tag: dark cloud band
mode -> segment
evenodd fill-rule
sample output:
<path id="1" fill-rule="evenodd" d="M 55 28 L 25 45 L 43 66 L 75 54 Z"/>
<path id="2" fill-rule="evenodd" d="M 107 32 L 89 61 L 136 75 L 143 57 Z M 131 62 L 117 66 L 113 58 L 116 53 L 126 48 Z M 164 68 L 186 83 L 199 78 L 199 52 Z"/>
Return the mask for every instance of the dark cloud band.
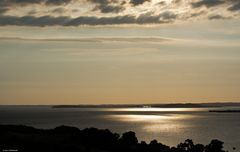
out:
<path id="1" fill-rule="evenodd" d="M 211 15 L 207 18 L 210 20 L 214 20 L 223 19 L 228 19 L 228 18 L 221 15 Z"/>
<path id="2" fill-rule="evenodd" d="M 150 15 L 146 14 L 143 14 L 137 17 L 135 16 L 127 15 L 123 16 L 107 17 L 91 17 L 83 16 L 76 18 L 71 18 L 66 16 L 60 17 L 45 16 L 41 17 L 27 16 L 22 17 L 10 16 L 0 16 L 0 26 L 12 25 L 23 26 L 58 26 L 56 25 L 63 26 L 69 26 L 90 25 L 104 25 L 125 24 L 153 24 L 168 23 L 173 21 L 173 20 L 178 16 L 173 13 L 169 12 L 165 12 L 155 16 Z"/>
<path id="3" fill-rule="evenodd" d="M 0 6 L 0 14 L 2 14 L 6 12 L 7 10 L 8 12 L 8 9 L 3 7 L 1 8 Z"/>
<path id="4" fill-rule="evenodd" d="M 0 2 L 0 6 L 5 6 L 18 5 L 22 5 L 35 4 L 39 4 L 54 5 L 61 5 L 66 4 L 71 2 L 73 0 L 1 0 Z"/>
<path id="5" fill-rule="evenodd" d="M 97 5 L 93 10 L 93 11 L 98 10 L 100 10 L 101 13 L 118 13 L 124 10 L 125 10 L 125 8 L 121 6 L 107 5 Z"/>
<path id="6" fill-rule="evenodd" d="M 11 9 L 12 6 L 18 5 L 22 6 L 36 4 L 43 4 L 48 6 L 49 5 L 55 5 L 53 6 L 64 5 L 69 3 L 73 0 L 0 0 L 0 14 L 2 14 L 6 12 Z"/>
<path id="7" fill-rule="evenodd" d="M 240 0 L 239 2 L 234 4 L 230 7 L 227 9 L 230 11 L 240 11 Z"/>
<path id="8" fill-rule="evenodd" d="M 200 0 L 200 1 L 192 3 L 192 7 L 195 8 L 202 7 L 203 6 L 208 7 L 212 7 L 225 3 L 225 1 L 223 0 Z"/>
<path id="9" fill-rule="evenodd" d="M 81 16 L 76 18 L 72 18 L 69 16 L 61 16 L 67 11 L 69 15 L 68 9 L 71 9 L 67 6 L 58 6 L 63 4 L 67 4 L 74 1 L 74 5 L 78 0 L 0 0 L 0 26 L 14 25 L 19 26 L 41 26 L 39 27 L 48 26 L 68 26 L 91 25 L 107 25 L 130 24 L 152 24 L 171 23 L 178 19 L 182 20 L 202 16 L 204 13 L 206 18 L 210 20 L 231 18 L 231 15 L 218 15 L 211 15 L 211 7 L 219 6 L 225 8 L 225 11 L 229 11 L 229 14 L 234 11 L 240 11 L 240 4 L 239 0 L 197 0 L 193 2 L 189 2 L 187 5 L 192 7 L 190 11 L 191 12 L 189 16 L 180 13 L 176 14 L 171 11 L 166 10 L 158 15 L 152 15 L 157 13 L 156 9 L 155 11 L 147 10 L 149 12 L 144 14 L 139 15 L 140 12 L 132 13 L 127 11 L 128 7 L 131 9 L 136 9 L 132 7 L 134 7 L 142 4 L 146 2 L 151 0 L 112 0 L 84 0 L 84 2 L 89 2 L 93 6 L 89 11 L 97 11 L 102 13 L 97 13 L 92 16 Z M 16 5 L 20 5 L 19 10 L 22 5 L 41 4 L 43 8 L 49 9 L 48 13 L 42 13 L 47 15 L 39 17 L 42 10 L 40 10 L 40 13 L 33 10 L 27 13 L 19 14 L 20 15 L 26 15 L 24 16 L 13 16 L 9 10 L 15 9 Z M 175 0 L 170 4 L 176 7 L 176 4 L 181 4 L 182 0 Z M 201 12 L 198 8 L 203 6 L 207 9 Z M 56 18 L 56 14 L 61 15 Z M 104 13 L 113 13 L 107 15 Z M 121 15 L 127 13 L 129 15 Z M 112 14 L 114 13 L 120 13 L 118 14 Z"/>
<path id="10" fill-rule="evenodd" d="M 152 0 L 130 0 L 130 3 L 135 6 L 140 5 L 148 1 L 148 2 Z"/>

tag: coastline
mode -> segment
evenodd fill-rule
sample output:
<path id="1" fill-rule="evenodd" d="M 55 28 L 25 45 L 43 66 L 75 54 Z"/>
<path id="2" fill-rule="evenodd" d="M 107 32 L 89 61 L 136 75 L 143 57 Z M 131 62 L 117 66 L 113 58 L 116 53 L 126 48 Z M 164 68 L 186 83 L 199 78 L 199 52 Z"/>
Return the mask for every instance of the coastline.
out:
<path id="1" fill-rule="evenodd" d="M 84 105 L 85 104 L 79 105 L 53 105 L 52 108 L 206 108 L 223 107 L 240 106 L 240 102 L 224 103 L 226 102 L 220 102 L 218 103 L 179 103 L 161 104 L 108 104 L 92 105 L 88 104 Z"/>
<path id="2" fill-rule="evenodd" d="M 129 152 L 191 152 L 225 152 L 223 149 L 224 142 L 214 139 L 207 145 L 199 144 L 195 144 L 191 139 L 187 139 L 183 142 L 175 146 L 171 147 L 158 142 L 158 141 L 153 139 L 149 144 L 144 141 L 139 142 L 134 131 L 130 131 L 126 132 L 121 135 L 116 133 L 112 133 L 110 130 L 106 129 L 88 128 L 81 130 L 75 127 L 65 126 L 60 126 L 53 129 L 37 129 L 29 126 L 19 125 L 0 125 L 0 134 L 1 132 L 0 141 L 1 146 L 0 149 L 2 151 L 21 151 L 28 152 L 32 151 L 39 152 L 54 152 L 56 151 L 61 152 L 65 151 L 92 152 L 120 152 L 124 151 Z"/>

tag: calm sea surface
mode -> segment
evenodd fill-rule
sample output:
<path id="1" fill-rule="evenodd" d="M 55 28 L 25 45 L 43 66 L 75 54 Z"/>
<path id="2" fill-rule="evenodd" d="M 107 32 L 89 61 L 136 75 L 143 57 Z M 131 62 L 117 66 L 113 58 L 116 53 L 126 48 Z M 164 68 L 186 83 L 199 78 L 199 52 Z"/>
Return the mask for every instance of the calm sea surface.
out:
<path id="1" fill-rule="evenodd" d="M 21 124 L 33 126 L 39 128 L 53 128 L 60 125 L 66 125 L 75 126 L 81 129 L 88 127 L 107 128 L 114 132 L 121 133 L 132 130 L 136 133 L 139 140 L 144 140 L 148 142 L 153 139 L 156 139 L 162 143 L 173 146 L 183 141 L 188 138 L 193 139 L 195 143 L 201 143 L 205 144 L 209 143 L 211 139 L 219 139 L 225 142 L 225 149 L 231 151 L 232 147 L 236 147 L 238 152 L 240 149 L 240 113 L 212 113 L 208 112 L 209 108 L 68 108 L 64 109 L 56 108 L 52 108 L 49 106 L 0 106 L 0 124 Z M 210 108 L 212 109 L 219 109 L 221 108 Z M 233 109 L 228 107 L 226 109 Z M 240 107 L 236 107 L 235 108 L 240 109 Z"/>

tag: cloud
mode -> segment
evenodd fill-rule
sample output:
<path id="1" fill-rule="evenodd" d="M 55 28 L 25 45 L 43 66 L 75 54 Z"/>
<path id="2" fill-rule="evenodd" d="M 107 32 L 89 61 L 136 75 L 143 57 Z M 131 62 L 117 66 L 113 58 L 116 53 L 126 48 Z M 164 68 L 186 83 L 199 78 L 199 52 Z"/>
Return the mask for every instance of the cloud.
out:
<path id="1" fill-rule="evenodd" d="M 0 2 L 0 6 L 4 6 L 19 5 L 23 5 L 38 4 L 54 5 L 61 5 L 66 4 L 71 2 L 73 0 L 1 0 Z"/>
<path id="2" fill-rule="evenodd" d="M 61 5 L 70 3 L 72 0 L 48 0 L 44 2 L 46 3 L 44 4 L 49 5 Z"/>
<path id="3" fill-rule="evenodd" d="M 169 20 L 176 19 L 177 18 L 177 14 L 174 13 L 170 11 L 167 11 L 162 13 L 161 12 L 160 17 L 165 20 Z"/>
<path id="4" fill-rule="evenodd" d="M 3 14 L 9 10 L 13 9 L 11 7 L 12 5 L 14 9 L 14 6 L 23 6 L 35 4 L 43 4 L 48 6 L 51 5 L 57 6 L 60 5 L 64 5 L 69 3 L 73 0 L 0 0 L 0 15 Z M 32 14 L 37 14 L 32 12 L 36 12 L 37 11 L 33 11 L 29 13 Z"/>
<path id="5" fill-rule="evenodd" d="M 146 2 L 152 1 L 150 0 L 130 0 L 130 3 L 134 6 L 140 5 Z"/>
<path id="6" fill-rule="evenodd" d="M 4 7 L 0 7 L 0 15 L 3 14 L 8 11 L 8 9 Z"/>
<path id="7" fill-rule="evenodd" d="M 101 5 L 109 5 L 114 3 L 118 3 L 118 1 L 116 0 L 86 0 L 89 2 Z"/>
<path id="8" fill-rule="evenodd" d="M 227 9 L 230 11 L 240 11 L 240 2 L 239 2 L 235 4 L 234 4 L 230 7 Z"/>
<path id="9" fill-rule="evenodd" d="M 159 5 L 163 5 L 161 6 L 166 5 L 166 2 L 165 1 L 162 1 L 157 3 Z"/>
<path id="10" fill-rule="evenodd" d="M 225 1 L 221 0 L 199 0 L 201 1 L 191 3 L 192 7 L 195 8 L 202 7 L 203 6 L 208 7 L 212 7 L 225 3 Z"/>
<path id="11" fill-rule="evenodd" d="M 86 0 L 93 3 L 104 4 L 108 4 L 112 2 L 112 0 Z"/>
<path id="12" fill-rule="evenodd" d="M 107 17 L 103 17 L 99 18 L 95 17 L 81 17 L 71 20 L 72 21 L 68 23 L 68 25 L 75 26 L 86 24 L 87 25 L 100 25 L 123 24 L 147 24 L 145 23 L 151 24 L 156 23 L 160 23 L 159 18 L 160 17 L 147 16 L 143 16 L 137 17 L 130 15 L 125 15 L 125 16 Z"/>
<path id="13" fill-rule="evenodd" d="M 53 10 L 52 9 L 52 13 L 64 13 L 66 10 L 63 8 L 57 8 Z"/>
<path id="14" fill-rule="evenodd" d="M 101 13 L 118 13 L 126 9 L 124 8 L 126 7 L 121 6 L 125 3 L 118 4 L 117 1 L 113 0 L 88 0 L 89 2 L 97 4 L 92 11 L 95 11 L 100 10 Z M 112 4 L 114 3 L 115 5 Z M 124 0 L 123 2 L 125 2 Z"/>
<path id="15" fill-rule="evenodd" d="M 179 4 L 183 1 L 181 0 L 173 0 L 172 3 L 177 4 Z"/>
<path id="16" fill-rule="evenodd" d="M 202 11 L 198 12 L 195 12 L 190 14 L 190 18 L 201 16 L 201 15 L 206 14 L 206 11 Z"/>
<path id="17" fill-rule="evenodd" d="M 93 10 L 93 11 L 98 10 L 100 10 L 102 14 L 103 13 L 118 13 L 124 10 L 125 10 L 125 8 L 121 6 L 107 5 L 97 5 Z"/>
<path id="18" fill-rule="evenodd" d="M 12 16 L 0 16 L 0 24 L 1 26 L 10 25 L 27 26 L 47 26 L 60 25 L 64 25 L 71 19 L 68 17 L 57 17 L 45 16 L 41 17 L 27 16 L 20 17 Z"/>
<path id="19" fill-rule="evenodd" d="M 225 17 L 221 15 L 211 15 L 207 18 L 210 20 L 224 19 L 230 19 L 227 17 Z"/>
<path id="20" fill-rule="evenodd" d="M 17 16 L 0 16 L 0 25 L 3 26 L 9 25 L 28 26 L 52 26 L 56 25 L 65 26 L 69 26 L 90 25 L 104 25 L 125 24 L 153 24 L 168 23 L 170 22 L 177 17 L 177 15 L 171 12 L 165 12 L 158 15 L 155 15 L 143 14 L 139 16 L 127 15 L 122 16 L 106 17 L 85 16 L 81 16 L 76 18 L 72 18 L 65 16 L 56 17 L 48 16 L 37 17 L 31 16 L 15 17 Z"/>
<path id="21" fill-rule="evenodd" d="M 211 20 L 215 19 L 238 18 L 240 14 L 233 12 L 240 10 L 240 4 L 239 0 L 191 0 L 187 1 L 179 0 L 174 0 L 170 1 L 164 0 L 159 1 L 143 0 L 0 0 L 0 26 L 8 25 L 27 26 L 68 26 L 91 25 L 110 25 L 133 24 L 154 24 L 171 23 L 180 21 L 189 20 L 196 18 L 201 19 L 207 19 Z M 221 12 L 221 15 L 210 15 L 213 14 L 219 14 L 215 12 Z M 145 5 L 144 2 L 148 2 L 152 5 Z M 142 7 L 136 7 L 134 6 L 142 5 Z M 197 9 L 204 6 L 204 9 Z M 214 9 L 210 8 L 214 6 Z"/>
<path id="22" fill-rule="evenodd" d="M 137 42 L 157 42 L 172 41 L 176 39 L 167 38 L 163 37 L 133 37 L 129 38 L 123 37 L 106 37 L 88 38 L 34 38 L 16 37 L 0 37 L 0 40 L 16 40 L 21 41 L 19 40 L 26 41 L 48 41 L 63 42 L 61 41 L 68 42 L 100 42 L 98 43 L 107 42 L 125 42 L 123 43 L 130 42 L 128 43 Z"/>

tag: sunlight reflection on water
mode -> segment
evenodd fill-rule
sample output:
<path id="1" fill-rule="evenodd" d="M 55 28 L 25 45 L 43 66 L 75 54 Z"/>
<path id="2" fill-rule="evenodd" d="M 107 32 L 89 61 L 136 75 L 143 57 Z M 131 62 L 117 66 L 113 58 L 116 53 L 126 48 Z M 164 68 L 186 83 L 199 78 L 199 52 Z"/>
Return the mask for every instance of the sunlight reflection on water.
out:
<path id="1" fill-rule="evenodd" d="M 110 119 L 112 119 L 116 121 L 129 122 L 137 123 L 141 124 L 142 128 L 141 129 L 146 131 L 147 132 L 167 132 L 171 131 L 172 132 L 179 132 L 181 129 L 186 127 L 186 124 L 184 124 L 184 120 L 192 118 L 194 116 L 186 115 L 178 115 L 174 114 L 168 115 L 141 115 L 143 114 L 138 115 L 132 114 L 123 114 L 121 115 L 109 115 Z"/>
<path id="2" fill-rule="evenodd" d="M 170 132 L 179 133 L 184 132 L 184 128 L 188 128 L 189 122 L 187 125 L 186 121 L 190 119 L 194 119 L 192 118 L 197 116 L 196 115 L 182 114 L 183 113 L 173 114 L 169 114 L 168 112 L 187 112 L 195 111 L 193 112 L 201 111 L 205 111 L 205 109 L 201 108 L 152 108 L 150 107 L 146 108 L 112 108 L 108 110 L 110 111 L 123 112 L 129 112 L 128 114 L 124 113 L 121 114 L 109 115 L 108 118 L 114 121 L 121 122 L 130 123 L 134 123 L 135 125 L 139 125 L 142 131 L 152 133 L 157 133 Z M 207 108 L 206 111 L 208 110 Z"/>

